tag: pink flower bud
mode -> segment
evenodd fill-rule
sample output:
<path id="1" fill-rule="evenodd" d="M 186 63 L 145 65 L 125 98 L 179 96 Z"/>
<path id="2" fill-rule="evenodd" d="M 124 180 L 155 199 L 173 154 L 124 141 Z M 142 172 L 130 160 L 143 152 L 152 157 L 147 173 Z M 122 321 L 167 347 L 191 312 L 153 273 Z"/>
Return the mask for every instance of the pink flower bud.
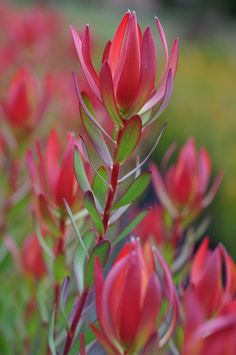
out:
<path id="1" fill-rule="evenodd" d="M 2 107 L 6 118 L 8 122 L 16 132 L 26 133 L 34 128 L 42 117 L 47 102 L 46 97 L 42 94 L 40 89 L 39 84 L 35 76 L 27 69 L 19 69 L 16 73 L 11 82 L 6 96 L 2 103 Z"/>

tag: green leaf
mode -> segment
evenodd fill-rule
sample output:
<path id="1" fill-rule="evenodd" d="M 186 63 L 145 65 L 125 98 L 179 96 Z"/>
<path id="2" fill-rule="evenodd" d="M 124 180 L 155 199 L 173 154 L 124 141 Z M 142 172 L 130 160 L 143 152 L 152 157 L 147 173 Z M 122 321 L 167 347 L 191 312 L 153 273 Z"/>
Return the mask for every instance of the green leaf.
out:
<path id="1" fill-rule="evenodd" d="M 147 155 L 142 161 L 142 162 L 137 164 L 137 166 L 133 169 L 131 170 L 121 178 L 118 181 L 118 183 L 120 183 L 124 181 L 132 175 L 136 173 L 139 169 L 140 170 L 143 165 L 147 162 L 154 151 L 159 143 L 163 133 L 167 125 L 167 123 L 165 123 L 162 127 L 159 134 L 158 135 L 151 149 Z"/>
<path id="2" fill-rule="evenodd" d="M 74 261 L 74 270 L 76 279 L 80 294 L 82 294 L 82 293 L 84 289 L 84 267 L 86 259 L 86 254 L 83 247 L 80 244 L 77 249 L 75 254 Z M 87 251 L 89 251 L 95 241 L 95 235 L 93 231 L 87 231 L 83 236 L 83 241 Z"/>
<path id="3" fill-rule="evenodd" d="M 92 158 L 91 160 L 89 154 L 85 141 L 81 135 L 80 138 L 81 140 L 84 153 L 92 169 L 94 170 L 95 174 L 95 175 L 99 175 L 100 179 L 102 180 L 104 185 L 109 189 L 110 187 L 109 183 L 105 180 L 103 178 L 100 174 L 96 167 L 95 166 L 92 160 Z"/>
<path id="4" fill-rule="evenodd" d="M 87 250 L 83 242 L 83 240 L 80 233 L 77 225 L 75 221 L 74 216 L 70 208 L 65 199 L 64 198 L 64 203 L 68 214 L 72 224 L 75 234 L 79 241 L 79 242 L 83 248 L 86 255 L 87 254 L 88 256 Z"/>
<path id="5" fill-rule="evenodd" d="M 61 283 L 67 275 L 67 272 L 65 262 L 65 256 L 61 254 L 59 255 L 57 255 L 54 264 L 54 275 L 56 282 Z"/>
<path id="6" fill-rule="evenodd" d="M 50 318 L 49 328 L 48 341 L 49 347 L 52 355 L 57 355 L 55 344 L 54 337 L 55 320 L 55 307 Z"/>
<path id="7" fill-rule="evenodd" d="M 120 133 L 118 137 L 117 148 L 115 155 L 115 162 L 121 164 L 128 159 L 128 158 L 134 150 L 136 147 L 139 141 L 142 129 L 142 123 L 141 118 L 137 115 L 136 115 L 125 121 L 125 125 L 123 129 Z"/>
<path id="8" fill-rule="evenodd" d="M 68 275 L 64 280 L 61 286 L 60 291 L 60 308 L 63 318 L 67 331 L 71 328 L 70 327 L 67 317 L 65 309 L 66 304 L 69 292 L 70 286 L 70 279 Z"/>
<path id="9" fill-rule="evenodd" d="M 88 262 L 86 266 L 85 272 L 86 286 L 90 288 L 93 284 L 94 280 L 94 268 L 95 258 L 98 257 L 100 261 L 102 266 L 105 266 L 107 260 L 109 256 L 111 245 L 109 241 L 107 240 L 102 240 L 97 244 L 91 252 L 90 255 Z"/>
<path id="10" fill-rule="evenodd" d="M 87 177 L 87 174 L 86 174 L 83 162 L 81 155 L 77 147 L 75 147 L 74 152 L 74 169 L 76 178 L 79 184 L 82 191 L 84 192 L 91 189 L 90 184 Z"/>
<path id="11" fill-rule="evenodd" d="M 84 196 L 84 205 L 87 210 L 89 213 L 95 225 L 97 231 L 102 234 L 104 233 L 104 228 L 102 220 L 96 208 L 94 197 L 92 192 L 87 190 Z"/>
<path id="12" fill-rule="evenodd" d="M 128 188 L 121 197 L 113 206 L 111 210 L 114 210 L 118 208 L 129 204 L 135 201 L 145 190 L 149 184 L 151 179 L 151 172 L 145 172 L 135 179 L 134 181 Z"/>
<path id="13" fill-rule="evenodd" d="M 94 148 L 98 154 L 108 167 L 112 166 L 113 162 L 110 153 L 101 133 L 98 129 L 91 121 L 81 106 L 80 110 L 82 122 L 90 140 Z M 86 94 L 84 92 L 83 94 L 83 98 L 86 105 L 90 112 L 94 115 L 93 109 L 91 104 Z"/>
<path id="14" fill-rule="evenodd" d="M 144 219 L 148 212 L 149 211 L 142 211 L 127 227 L 123 230 L 117 238 L 116 237 L 113 243 L 112 242 L 113 246 L 123 239 L 130 233 L 132 232 L 134 228 L 136 228 L 139 223 Z"/>
<path id="15" fill-rule="evenodd" d="M 104 181 L 100 178 L 102 177 L 106 182 L 108 178 L 108 174 L 106 169 L 102 166 L 98 169 L 98 173 L 101 175 L 95 175 L 93 181 L 92 185 L 92 189 L 96 197 L 102 206 L 106 205 L 105 204 L 106 197 L 107 187 L 104 183 Z"/>
<path id="16" fill-rule="evenodd" d="M 49 319 L 48 311 L 47 306 L 47 293 L 45 289 L 42 284 L 39 284 L 37 288 L 36 295 L 38 308 L 40 313 L 42 322 L 47 323 Z"/>
<path id="17" fill-rule="evenodd" d="M 41 231 L 38 220 L 34 214 L 33 217 L 33 218 L 35 226 L 36 235 L 40 245 L 45 253 L 48 255 L 50 260 L 53 260 L 54 258 L 54 253 L 50 248 L 43 237 Z"/>

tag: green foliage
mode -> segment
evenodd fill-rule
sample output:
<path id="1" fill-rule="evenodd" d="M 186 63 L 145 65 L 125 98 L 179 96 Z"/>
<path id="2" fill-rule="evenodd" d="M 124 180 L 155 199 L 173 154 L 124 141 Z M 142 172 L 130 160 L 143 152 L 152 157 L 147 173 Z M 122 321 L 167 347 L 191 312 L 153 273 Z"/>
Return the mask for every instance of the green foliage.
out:
<path id="1" fill-rule="evenodd" d="M 84 196 L 84 205 L 87 210 L 89 213 L 95 225 L 97 231 L 102 234 L 104 233 L 104 228 L 102 220 L 99 213 L 98 212 L 96 207 L 95 202 L 93 195 L 94 194 L 90 191 L 86 191 L 85 195 Z"/>
<path id="2" fill-rule="evenodd" d="M 135 149 L 139 141 L 142 129 L 142 123 L 141 118 L 137 115 L 135 115 L 127 121 L 125 123 L 124 127 L 120 133 L 119 138 L 118 136 L 117 149 L 115 155 L 115 162 L 121 164 L 127 160 L 130 155 Z"/>
<path id="3" fill-rule="evenodd" d="M 105 265 L 110 253 L 111 245 L 109 241 L 107 240 L 102 240 L 94 247 L 90 254 L 87 265 L 86 266 L 85 272 L 86 284 L 87 287 L 91 287 L 93 285 L 94 279 L 94 269 L 95 259 L 98 257 L 100 261 L 102 266 L 106 266 Z"/>
<path id="4" fill-rule="evenodd" d="M 117 202 L 113 205 L 112 210 L 118 209 L 118 208 L 129 204 L 133 202 L 145 191 L 149 184 L 151 180 L 151 173 L 149 172 L 145 172 L 136 178 L 134 181 L 123 194 Z"/>

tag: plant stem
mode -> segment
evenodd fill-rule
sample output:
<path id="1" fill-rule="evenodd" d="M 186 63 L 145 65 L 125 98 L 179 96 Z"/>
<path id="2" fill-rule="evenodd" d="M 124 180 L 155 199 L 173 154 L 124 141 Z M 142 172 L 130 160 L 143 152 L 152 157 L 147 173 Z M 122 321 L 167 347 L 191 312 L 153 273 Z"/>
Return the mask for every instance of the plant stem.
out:
<path id="1" fill-rule="evenodd" d="M 120 168 L 120 165 L 115 163 L 116 164 L 113 164 L 111 171 L 111 180 L 110 178 L 111 187 L 108 191 L 106 203 L 104 211 L 103 218 L 104 234 L 106 233 L 108 226 L 110 215 L 110 211 L 111 207 L 116 195 L 118 184 L 118 180 Z M 102 236 L 100 234 L 99 240 L 103 239 L 102 238 Z"/>
<path id="2" fill-rule="evenodd" d="M 70 329 L 67 334 L 67 336 L 63 353 L 63 355 L 67 355 L 69 353 L 77 327 L 78 324 L 88 295 L 89 290 L 87 289 L 85 289 L 82 294 L 76 308 L 73 319 L 71 324 Z"/>
<path id="3" fill-rule="evenodd" d="M 59 256 L 64 254 L 64 247 L 65 229 L 65 222 L 63 218 L 61 218 L 60 223 L 60 234 L 57 243 L 55 247 L 55 257 Z M 57 281 L 54 285 L 54 298 L 55 316 L 55 324 L 58 316 L 59 301 L 60 293 L 60 283 L 58 282 Z M 54 329 L 54 337 L 56 336 L 56 332 Z"/>

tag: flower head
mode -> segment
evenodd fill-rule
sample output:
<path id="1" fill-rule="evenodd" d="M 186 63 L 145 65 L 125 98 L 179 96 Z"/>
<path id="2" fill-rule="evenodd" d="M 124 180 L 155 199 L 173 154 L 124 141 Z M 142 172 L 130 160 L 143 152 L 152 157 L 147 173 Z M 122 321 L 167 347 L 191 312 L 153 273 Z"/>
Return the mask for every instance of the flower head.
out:
<path id="1" fill-rule="evenodd" d="M 24 133 L 32 130 L 37 124 L 42 117 L 47 103 L 47 99 L 45 95 L 42 94 L 37 80 L 30 70 L 26 69 L 19 69 L 16 73 L 11 82 L 6 96 L 2 103 L 2 108 L 4 112 L 6 118 L 8 122 L 15 131 Z"/>
<path id="2" fill-rule="evenodd" d="M 207 191 L 211 174 L 211 159 L 205 148 L 201 148 L 198 153 L 196 148 L 194 139 L 189 139 L 179 153 L 176 163 L 168 167 L 166 171 L 164 171 L 162 175 L 157 167 L 153 165 L 152 167 L 154 188 L 161 202 L 173 216 L 181 216 L 184 220 L 189 222 L 197 216 L 201 211 L 201 210 L 209 205 L 213 199 L 218 189 L 222 178 L 222 174 L 219 174 L 208 193 Z"/>
<path id="3" fill-rule="evenodd" d="M 72 33 L 75 45 L 81 66 L 88 83 L 91 88 L 93 93 L 98 100 L 103 103 L 108 113 L 118 126 L 123 127 L 123 119 L 127 119 L 136 114 L 143 115 L 158 104 L 161 104 L 154 117 L 150 117 L 151 121 L 162 112 L 167 105 L 173 90 L 173 81 L 176 73 L 178 58 L 178 41 L 176 38 L 169 56 L 167 43 L 163 29 L 158 19 L 156 19 L 156 23 L 159 34 L 165 53 L 165 62 L 160 79 L 157 84 L 157 53 L 153 34 L 149 26 L 142 34 L 135 12 L 128 11 L 124 16 L 116 32 L 112 41 L 108 41 L 104 50 L 101 69 L 99 75 L 95 70 L 91 60 L 89 46 L 89 26 L 86 27 L 83 35 L 79 36 L 76 31 L 72 28 Z"/>
<path id="4" fill-rule="evenodd" d="M 35 193 L 39 198 L 39 203 L 40 205 L 48 208 L 49 206 L 60 210 L 61 212 L 64 211 L 64 199 L 72 209 L 77 204 L 81 202 L 82 195 L 75 177 L 74 171 L 73 156 L 75 145 L 79 146 L 73 134 L 68 134 L 67 139 L 67 143 L 64 152 L 60 149 L 58 136 L 55 130 L 52 130 L 47 143 L 45 151 L 43 152 L 39 143 L 36 146 L 38 160 L 36 164 L 31 151 L 27 151 L 27 160 L 32 183 L 33 189 Z"/>
<path id="5" fill-rule="evenodd" d="M 104 281 L 99 261 L 95 265 L 95 281 L 96 297 L 97 315 L 100 326 L 100 331 L 95 326 L 91 326 L 98 339 L 109 354 L 123 354 L 124 350 L 128 354 L 136 353 L 146 346 L 155 334 L 157 335 L 157 320 L 163 295 L 163 291 L 159 280 L 156 271 L 153 252 L 149 243 L 145 244 L 142 249 L 138 241 L 134 240 L 124 246 L 117 258 L 111 270 Z"/>
<path id="6" fill-rule="evenodd" d="M 184 355 L 194 354 L 195 355 L 218 354 L 233 354 L 232 349 L 235 349 L 235 341 L 236 319 L 236 309 L 235 294 L 236 288 L 235 284 L 236 266 L 231 258 L 222 246 L 217 247 L 213 252 L 208 247 L 209 241 L 207 237 L 200 246 L 193 260 L 190 277 L 190 283 L 184 294 L 183 303 L 185 310 L 185 322 L 184 333 L 185 337 L 184 344 Z M 228 339 L 226 348 L 223 340 Z"/>

